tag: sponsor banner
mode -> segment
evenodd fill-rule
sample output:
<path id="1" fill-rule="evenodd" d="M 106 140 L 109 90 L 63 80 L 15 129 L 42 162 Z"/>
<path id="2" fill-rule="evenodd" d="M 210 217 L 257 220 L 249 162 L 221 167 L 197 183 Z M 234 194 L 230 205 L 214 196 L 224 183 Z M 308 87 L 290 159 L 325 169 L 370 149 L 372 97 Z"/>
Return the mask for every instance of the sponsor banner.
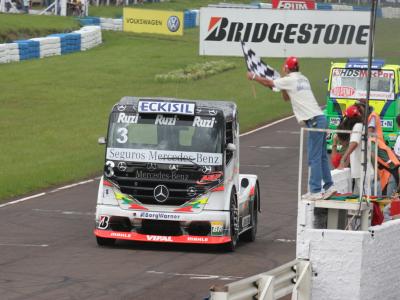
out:
<path id="1" fill-rule="evenodd" d="M 388 129 L 392 130 L 393 128 L 393 120 L 382 120 L 381 118 L 381 124 L 382 128 L 387 129 Z"/>
<path id="2" fill-rule="evenodd" d="M 165 220 L 178 221 L 181 219 L 181 215 L 179 214 L 170 213 L 158 212 L 144 211 L 146 212 L 140 212 L 135 215 L 136 218 L 144 219 L 157 220 Z"/>
<path id="3" fill-rule="evenodd" d="M 214 236 L 223 236 L 224 227 L 224 223 L 220 221 L 215 221 L 211 222 L 211 235 Z"/>
<path id="4" fill-rule="evenodd" d="M 151 235 L 141 234 L 134 232 L 121 232 L 95 229 L 94 232 L 95 236 L 106 238 L 112 238 L 117 239 L 138 241 L 153 242 L 181 243 L 204 244 L 221 244 L 229 242 L 231 240 L 230 236 L 219 236 L 221 237 L 213 236 L 192 236 L 188 235 L 174 236 L 167 236 Z"/>
<path id="5" fill-rule="evenodd" d="M 140 100 L 138 105 L 138 109 L 139 113 L 166 113 L 188 115 L 194 115 L 195 103 L 175 102 L 154 101 L 148 100 Z"/>
<path id="6" fill-rule="evenodd" d="M 123 30 L 128 32 L 145 33 L 153 33 L 169 35 L 183 35 L 183 12 L 171 11 L 167 11 L 151 10 L 128 8 L 123 8 Z"/>
<path id="7" fill-rule="evenodd" d="M 198 116 L 195 116 L 192 125 L 194 127 L 211 128 L 213 128 L 216 121 L 215 117 L 210 118 Z"/>
<path id="8" fill-rule="evenodd" d="M 181 164 L 191 165 L 192 163 L 190 161 L 200 165 L 206 165 L 210 166 L 217 165 L 222 165 L 222 160 L 223 156 L 222 153 L 194 152 L 167 151 L 161 150 L 139 149 L 115 148 L 107 148 L 106 159 L 111 160 L 120 160 L 128 162 L 145 162 L 158 163 Z"/>
<path id="9" fill-rule="evenodd" d="M 368 74 L 368 70 L 364 69 L 348 69 L 336 68 L 332 70 L 332 76 L 335 77 L 352 77 L 367 78 Z M 390 78 L 388 79 L 394 78 L 394 71 L 390 70 L 371 70 L 371 78 Z"/>
<path id="10" fill-rule="evenodd" d="M 120 114 L 119 112 L 116 123 L 131 124 L 137 124 L 138 120 L 138 115 L 136 115 L 126 114 L 121 112 Z"/>
<path id="11" fill-rule="evenodd" d="M 159 172 L 139 170 L 138 169 L 134 174 L 134 178 L 138 179 L 163 180 L 187 181 L 190 179 L 188 174 L 179 172 L 172 170 L 169 172 L 157 171 Z"/>
<path id="12" fill-rule="evenodd" d="M 261 56 L 270 57 L 286 57 L 290 55 L 301 57 L 366 57 L 368 53 L 369 25 L 369 12 L 357 11 L 320 11 L 298 10 L 277 10 L 247 9 L 245 14 L 242 9 L 206 7 L 201 9 L 200 18 L 200 44 L 199 51 L 200 55 L 242 56 L 241 40 L 249 45 L 251 49 Z"/>
<path id="13" fill-rule="evenodd" d="M 315 1 L 307 0 L 272 0 L 272 8 L 277 9 L 283 9 L 302 10 L 314 10 L 315 8 Z"/>

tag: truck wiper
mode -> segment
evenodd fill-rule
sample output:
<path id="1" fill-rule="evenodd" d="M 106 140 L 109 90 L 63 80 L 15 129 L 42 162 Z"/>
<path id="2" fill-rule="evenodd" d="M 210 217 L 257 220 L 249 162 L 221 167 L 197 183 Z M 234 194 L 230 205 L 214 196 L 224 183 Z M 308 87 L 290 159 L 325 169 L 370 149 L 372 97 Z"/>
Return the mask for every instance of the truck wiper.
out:
<path id="1" fill-rule="evenodd" d="M 203 168 L 192 159 L 185 157 L 162 157 L 158 159 L 167 160 L 175 160 L 188 161 L 192 163 L 196 168 L 197 170 L 201 170 L 199 169 Z"/>

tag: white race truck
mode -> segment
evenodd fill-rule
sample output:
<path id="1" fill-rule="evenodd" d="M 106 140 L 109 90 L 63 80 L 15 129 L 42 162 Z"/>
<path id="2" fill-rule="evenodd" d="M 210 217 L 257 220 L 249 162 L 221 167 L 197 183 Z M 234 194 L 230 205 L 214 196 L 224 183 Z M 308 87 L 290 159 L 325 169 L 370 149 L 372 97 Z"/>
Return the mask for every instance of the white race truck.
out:
<path id="1" fill-rule="evenodd" d="M 258 180 L 256 175 L 239 174 L 239 129 L 236 104 L 232 102 L 216 101 L 185 100 L 160 98 L 124 97 L 113 108 L 110 115 L 107 138 L 100 138 L 99 143 L 106 144 L 104 173 L 100 181 L 97 200 L 95 234 L 98 244 L 102 246 L 111 246 L 118 240 L 176 243 L 211 244 L 222 244 L 227 250 L 234 251 L 240 235 L 246 241 L 254 241 L 256 236 L 258 213 L 260 209 L 260 196 Z"/>

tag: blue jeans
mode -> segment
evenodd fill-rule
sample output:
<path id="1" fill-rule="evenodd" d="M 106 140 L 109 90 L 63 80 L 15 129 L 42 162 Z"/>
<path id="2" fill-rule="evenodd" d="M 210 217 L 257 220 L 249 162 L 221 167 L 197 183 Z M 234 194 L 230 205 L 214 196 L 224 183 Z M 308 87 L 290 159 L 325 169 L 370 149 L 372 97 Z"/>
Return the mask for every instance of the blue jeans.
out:
<path id="1" fill-rule="evenodd" d="M 309 182 L 310 192 L 315 193 L 321 192 L 321 181 L 325 182 L 324 183 L 323 187 L 325 191 L 333 185 L 328 159 L 326 147 L 326 132 L 312 132 L 312 131 L 308 133 L 308 164 L 310 168 L 310 175 Z M 310 120 L 306 122 L 307 128 L 312 128 L 327 129 L 327 121 L 325 115 L 319 115 Z"/>

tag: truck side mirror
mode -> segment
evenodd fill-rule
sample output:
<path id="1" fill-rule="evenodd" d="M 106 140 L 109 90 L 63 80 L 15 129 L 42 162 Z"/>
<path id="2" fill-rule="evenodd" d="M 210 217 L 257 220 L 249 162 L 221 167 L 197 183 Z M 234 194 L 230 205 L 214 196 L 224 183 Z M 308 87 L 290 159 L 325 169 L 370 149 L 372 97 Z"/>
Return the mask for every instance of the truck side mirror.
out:
<path id="1" fill-rule="evenodd" d="M 246 188 L 249 184 L 249 180 L 246 178 L 242 178 L 241 182 L 241 186 L 242 188 Z"/>
<path id="2" fill-rule="evenodd" d="M 237 150 L 236 145 L 235 145 L 232 143 L 228 143 L 226 146 L 226 150 L 233 152 Z"/>
<path id="3" fill-rule="evenodd" d="M 99 145 L 103 145 L 106 144 L 106 138 L 104 137 L 99 137 L 98 139 L 98 143 Z"/>

